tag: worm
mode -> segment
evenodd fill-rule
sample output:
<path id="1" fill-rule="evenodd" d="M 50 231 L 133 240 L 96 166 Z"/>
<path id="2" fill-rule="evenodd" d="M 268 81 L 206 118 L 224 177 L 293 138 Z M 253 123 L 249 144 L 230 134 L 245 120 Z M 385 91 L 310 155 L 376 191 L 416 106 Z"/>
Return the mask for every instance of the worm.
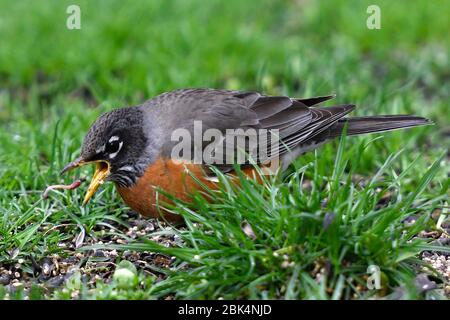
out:
<path id="1" fill-rule="evenodd" d="M 52 185 L 47 187 L 43 193 L 42 197 L 44 198 L 42 199 L 47 199 L 48 197 L 48 193 L 52 190 L 60 189 L 67 190 L 73 190 L 77 188 L 81 185 L 81 183 L 85 181 L 84 177 L 83 179 L 79 179 L 68 185 Z"/>

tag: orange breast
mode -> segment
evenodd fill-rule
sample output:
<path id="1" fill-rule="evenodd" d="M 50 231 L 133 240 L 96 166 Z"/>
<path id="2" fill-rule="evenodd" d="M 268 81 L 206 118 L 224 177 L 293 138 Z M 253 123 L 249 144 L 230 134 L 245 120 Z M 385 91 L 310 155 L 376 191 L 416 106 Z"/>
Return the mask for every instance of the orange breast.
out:
<path id="1" fill-rule="evenodd" d="M 213 189 L 217 189 L 217 183 L 207 180 L 203 169 L 201 165 L 182 163 L 184 164 L 173 162 L 172 160 L 159 158 L 155 163 L 148 167 L 142 177 L 140 177 L 135 185 L 129 188 L 117 187 L 119 193 L 128 206 L 139 213 L 144 216 L 159 218 L 163 214 L 164 218 L 170 221 L 178 221 L 182 219 L 179 215 L 175 215 L 158 208 L 157 203 L 169 202 L 167 198 L 157 191 L 160 189 L 184 201 L 189 202 L 191 193 L 202 188 L 194 179 L 191 174 L 209 188 Z M 247 168 L 243 170 L 245 175 L 252 177 L 257 175 L 254 168 Z"/>

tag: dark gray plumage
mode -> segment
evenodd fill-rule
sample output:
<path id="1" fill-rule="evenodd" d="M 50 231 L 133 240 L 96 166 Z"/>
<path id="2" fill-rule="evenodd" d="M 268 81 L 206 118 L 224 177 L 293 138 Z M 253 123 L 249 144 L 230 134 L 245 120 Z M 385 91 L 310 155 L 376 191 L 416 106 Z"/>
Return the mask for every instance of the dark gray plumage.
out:
<path id="1" fill-rule="evenodd" d="M 98 118 L 87 134 L 82 149 L 82 154 L 91 159 L 107 157 L 112 167 L 110 179 L 126 186 L 130 186 L 157 157 L 170 157 L 172 149 L 177 142 L 171 141 L 171 133 L 178 128 L 184 128 L 193 133 L 194 121 L 202 121 L 203 131 L 212 127 L 224 133 L 226 129 L 278 129 L 281 142 L 267 153 L 268 157 L 280 156 L 285 167 L 299 155 L 341 134 L 345 123 L 348 124 L 347 134 L 353 135 L 390 130 L 428 124 L 430 120 L 414 116 L 383 116 L 350 118 L 344 117 L 356 107 L 350 104 L 327 107 L 316 107 L 320 103 L 332 99 L 334 95 L 302 99 L 296 99 L 283 96 L 265 96 L 255 92 L 244 92 L 228 90 L 206 89 L 182 89 L 161 94 L 139 106 L 114 110 Z M 123 146 L 116 157 L 111 158 L 107 151 L 109 140 L 114 135 L 119 136 Z M 217 165 L 224 172 L 232 171 L 232 165 Z M 208 143 L 202 143 L 201 148 L 205 147 Z M 103 152 L 97 153 L 104 148 Z M 226 153 L 227 149 L 221 150 Z"/>

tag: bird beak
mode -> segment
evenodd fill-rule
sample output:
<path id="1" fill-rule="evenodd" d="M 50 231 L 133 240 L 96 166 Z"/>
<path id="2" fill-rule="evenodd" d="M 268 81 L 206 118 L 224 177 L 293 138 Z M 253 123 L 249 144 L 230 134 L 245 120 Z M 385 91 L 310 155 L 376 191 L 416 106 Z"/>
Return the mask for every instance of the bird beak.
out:
<path id="1" fill-rule="evenodd" d="M 103 160 L 89 161 L 84 161 L 81 157 L 77 158 L 77 159 L 65 166 L 61 172 L 61 175 L 72 169 L 89 164 L 94 163 L 96 164 L 96 168 L 92 179 L 88 188 L 87 192 L 83 201 L 83 205 L 87 204 L 88 202 L 102 184 L 103 184 L 110 173 L 110 166 L 109 162 Z"/>

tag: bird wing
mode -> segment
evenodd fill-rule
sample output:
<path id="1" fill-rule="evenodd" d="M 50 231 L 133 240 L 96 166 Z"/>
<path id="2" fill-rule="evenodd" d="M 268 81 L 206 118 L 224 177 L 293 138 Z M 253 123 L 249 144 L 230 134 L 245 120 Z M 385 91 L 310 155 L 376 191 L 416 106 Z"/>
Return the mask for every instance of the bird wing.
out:
<path id="1" fill-rule="evenodd" d="M 315 105 L 333 98 L 335 96 L 326 96 L 304 99 L 294 99 L 284 96 L 264 96 L 257 92 L 247 92 L 227 90 L 205 89 L 184 89 L 168 92 L 155 98 L 150 103 L 159 110 L 154 114 L 159 117 L 158 121 L 163 127 L 165 132 L 170 133 L 178 129 L 183 129 L 190 133 L 191 139 L 195 134 L 195 121 L 201 122 L 202 134 L 208 129 L 217 129 L 224 135 L 224 139 L 214 149 L 216 159 L 222 158 L 225 163 L 230 152 L 234 155 L 242 151 L 236 150 L 236 143 L 228 144 L 229 140 L 241 135 L 247 140 L 249 129 L 267 129 L 266 141 L 263 145 L 266 150 L 258 150 L 264 156 L 254 159 L 257 163 L 285 154 L 295 147 L 321 133 L 354 109 L 354 105 L 345 105 L 329 107 L 315 107 Z M 162 150 L 162 156 L 170 157 L 173 147 L 180 141 L 173 141 L 169 135 L 165 139 Z M 222 172 L 228 172 L 234 169 L 231 163 L 215 164 Z M 230 138 L 226 133 L 227 129 L 243 129 Z M 203 151 L 212 142 L 203 140 L 197 147 Z M 251 146 L 246 143 L 243 151 L 249 155 L 254 150 L 250 150 Z M 195 150 L 195 146 L 191 144 L 191 157 Z M 277 139 L 270 139 L 275 135 Z"/>

